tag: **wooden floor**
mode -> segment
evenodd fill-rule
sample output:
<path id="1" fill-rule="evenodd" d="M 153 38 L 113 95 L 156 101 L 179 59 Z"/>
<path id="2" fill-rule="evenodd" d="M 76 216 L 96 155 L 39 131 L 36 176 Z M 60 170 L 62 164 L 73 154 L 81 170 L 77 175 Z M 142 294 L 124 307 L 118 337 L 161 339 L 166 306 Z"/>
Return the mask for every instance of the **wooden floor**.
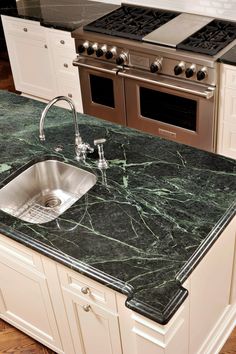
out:
<path id="1" fill-rule="evenodd" d="M 28 336 L 19 331 L 5 322 L 0 319 L 0 354 L 54 354 L 54 352 L 40 344 Z"/>
<path id="2" fill-rule="evenodd" d="M 0 321 L 0 354 L 53 354 L 54 352 L 48 349 L 24 334 L 1 320 Z M 0 53 L 0 89 L 7 90 L 11 92 L 16 92 L 15 89 L 10 66 L 8 60 L 6 53 Z M 219 354 L 236 354 L 236 327 L 235 329 Z M 96 354 L 103 354 L 101 353 L 93 353 Z M 176 354 L 182 354 L 180 353 L 173 353 Z"/>
<path id="3" fill-rule="evenodd" d="M 5 322 L 0 319 L 0 354 L 54 354 L 56 353 L 40 344 L 31 338 Z M 236 327 L 235 329 L 226 343 L 220 352 L 220 354 L 236 354 Z M 102 353 L 93 353 L 96 354 L 104 354 Z M 176 352 L 175 354 L 182 354 Z M 70 352 L 65 354 L 71 354 Z"/>
<path id="4" fill-rule="evenodd" d="M 16 92 L 13 79 L 12 76 L 11 68 L 9 62 L 8 57 L 6 52 L 0 52 L 0 89 L 2 89 L 6 90 L 10 92 Z"/>

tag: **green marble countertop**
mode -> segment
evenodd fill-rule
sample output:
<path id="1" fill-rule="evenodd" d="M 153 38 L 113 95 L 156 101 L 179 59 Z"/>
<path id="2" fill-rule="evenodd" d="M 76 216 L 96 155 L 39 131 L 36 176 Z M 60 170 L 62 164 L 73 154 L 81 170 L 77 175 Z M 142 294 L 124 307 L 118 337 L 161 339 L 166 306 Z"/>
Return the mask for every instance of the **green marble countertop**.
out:
<path id="1" fill-rule="evenodd" d="M 88 157 L 86 166 L 74 160 L 73 135 L 73 123 L 70 111 L 55 107 L 49 111 L 45 124 L 46 142 L 43 146 L 38 139 L 38 126 L 40 115 L 45 104 L 2 91 L 0 91 L 0 187 L 4 185 L 27 165 L 53 154 L 63 161 L 74 164 L 92 171 L 98 178 L 97 184 L 84 196 L 56 220 L 39 225 L 22 222 L 0 210 L 0 232 L 23 244 L 48 256 L 122 293 L 127 295 L 126 306 L 162 324 L 167 323 L 187 296 L 187 291 L 181 286 L 235 214 L 236 198 L 236 161 L 142 133 L 85 115 L 79 115 L 79 126 L 83 139 L 91 144 L 98 138 L 106 137 L 105 154 L 111 167 L 103 174 L 96 166 L 96 153 Z M 59 143 L 65 146 L 63 153 L 53 153 L 53 147 Z"/>
<path id="2" fill-rule="evenodd" d="M 0 4 L 0 14 L 37 21 L 43 26 L 71 32 L 72 31 L 112 11 L 119 6 L 107 3 L 103 3 L 98 1 L 82 0 L 16 0 L 16 6 L 12 6 L 12 4 L 4 4 L 4 6 Z"/>

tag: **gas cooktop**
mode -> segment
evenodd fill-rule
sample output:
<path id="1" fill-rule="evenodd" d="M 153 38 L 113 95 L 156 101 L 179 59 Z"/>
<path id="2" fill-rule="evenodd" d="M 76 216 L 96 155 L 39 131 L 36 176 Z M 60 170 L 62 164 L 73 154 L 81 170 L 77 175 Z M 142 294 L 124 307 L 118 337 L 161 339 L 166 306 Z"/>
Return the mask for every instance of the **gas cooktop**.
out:
<path id="1" fill-rule="evenodd" d="M 190 36 L 181 43 L 177 45 L 177 48 L 204 54 L 213 55 L 217 54 L 219 51 L 225 47 L 236 38 L 236 23 L 227 21 L 219 20 L 215 19 L 201 29 Z"/>
<path id="2" fill-rule="evenodd" d="M 123 6 L 83 27 L 84 30 L 96 32 L 125 38 L 138 40 L 142 40 L 143 37 L 161 26 L 177 16 L 180 13 L 169 11 L 130 5 L 121 5 Z"/>
<path id="3" fill-rule="evenodd" d="M 213 56 L 219 52 L 236 38 L 236 22 L 232 22 L 210 18 L 210 17 L 181 13 L 140 6 L 123 4 L 121 7 L 83 27 L 84 31 L 89 31 L 125 38 L 152 43 L 189 51 Z"/>

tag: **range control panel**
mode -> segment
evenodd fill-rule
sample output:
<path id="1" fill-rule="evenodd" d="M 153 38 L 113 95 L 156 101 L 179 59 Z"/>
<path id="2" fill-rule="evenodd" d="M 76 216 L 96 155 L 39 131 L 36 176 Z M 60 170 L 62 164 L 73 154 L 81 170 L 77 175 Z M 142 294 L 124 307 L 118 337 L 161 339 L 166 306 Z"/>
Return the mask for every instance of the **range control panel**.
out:
<path id="1" fill-rule="evenodd" d="M 139 50 L 131 50 L 117 46 L 104 43 L 93 42 L 88 40 L 76 40 L 77 51 L 80 56 L 85 56 L 104 61 L 111 62 L 118 66 L 124 66 L 138 69 L 148 71 L 154 75 L 162 74 L 196 82 L 201 82 L 205 84 L 216 85 L 215 78 L 217 77 L 215 68 L 205 66 L 196 62 L 186 61 L 178 59 L 169 58 L 167 53 L 164 55 L 159 54 L 157 50 L 156 55 L 151 55 L 145 51 L 139 52 Z"/>

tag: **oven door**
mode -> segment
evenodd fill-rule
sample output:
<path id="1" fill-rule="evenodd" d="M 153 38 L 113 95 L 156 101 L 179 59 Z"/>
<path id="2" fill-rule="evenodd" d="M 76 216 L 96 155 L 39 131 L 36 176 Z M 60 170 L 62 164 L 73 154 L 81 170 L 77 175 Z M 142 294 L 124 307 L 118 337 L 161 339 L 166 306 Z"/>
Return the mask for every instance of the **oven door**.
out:
<path id="1" fill-rule="evenodd" d="M 191 82 L 185 82 L 181 80 L 160 75 L 156 75 L 145 73 L 132 69 L 128 69 L 118 74 L 125 79 L 126 106 L 127 114 L 127 125 L 134 128 L 182 143 L 203 149 L 209 151 L 214 151 L 215 140 L 215 124 L 214 120 L 215 94 L 215 88 L 210 88 L 202 84 Z"/>
<path id="2" fill-rule="evenodd" d="M 92 59 L 80 57 L 73 62 L 73 65 L 79 67 L 79 72 L 84 113 L 105 119 L 119 124 L 126 125 L 125 103 L 124 90 L 124 80 L 120 77 L 117 76 L 118 67 L 117 69 L 114 65 L 109 63 L 102 63 Z"/>

